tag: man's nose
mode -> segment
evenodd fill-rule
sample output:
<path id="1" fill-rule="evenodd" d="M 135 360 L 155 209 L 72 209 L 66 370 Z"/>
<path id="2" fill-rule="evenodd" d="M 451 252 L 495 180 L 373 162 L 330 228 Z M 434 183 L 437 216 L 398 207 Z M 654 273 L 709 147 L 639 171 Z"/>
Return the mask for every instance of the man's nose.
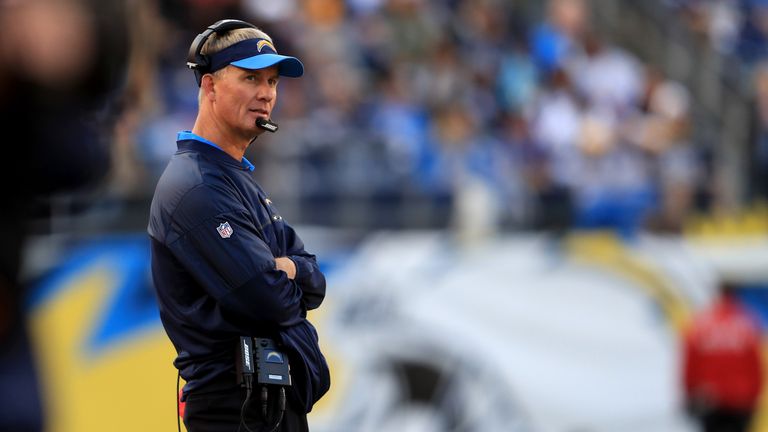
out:
<path id="1" fill-rule="evenodd" d="M 261 100 L 268 102 L 273 101 L 276 96 L 276 89 L 272 86 L 266 84 L 259 87 L 257 97 Z"/>

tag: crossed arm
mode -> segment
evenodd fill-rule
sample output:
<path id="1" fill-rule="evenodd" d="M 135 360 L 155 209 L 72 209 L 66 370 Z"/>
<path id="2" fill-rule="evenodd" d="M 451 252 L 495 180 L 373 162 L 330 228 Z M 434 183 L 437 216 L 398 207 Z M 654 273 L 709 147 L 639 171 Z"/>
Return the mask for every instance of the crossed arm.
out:
<path id="1" fill-rule="evenodd" d="M 275 259 L 276 266 L 275 268 L 282 271 L 286 273 L 289 279 L 294 280 L 296 276 L 296 271 L 297 271 L 295 263 L 291 259 L 287 257 L 279 257 Z"/>

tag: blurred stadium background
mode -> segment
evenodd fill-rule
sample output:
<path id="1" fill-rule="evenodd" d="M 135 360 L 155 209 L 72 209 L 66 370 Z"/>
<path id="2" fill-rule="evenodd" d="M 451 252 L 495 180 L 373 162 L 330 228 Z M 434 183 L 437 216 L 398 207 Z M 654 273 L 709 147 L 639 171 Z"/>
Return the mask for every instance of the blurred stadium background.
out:
<path id="1" fill-rule="evenodd" d="M 122 36 L 131 48 L 117 59 L 120 80 L 92 116 L 109 124 L 102 132 L 108 157 L 81 186 L 37 199 L 24 244 L 21 277 L 27 287 L 26 305 L 41 383 L 47 431 L 175 430 L 176 373 L 171 363 L 175 354 L 160 325 L 151 285 L 145 229 L 153 187 L 175 147 L 175 132 L 192 127 L 198 90 L 184 62 L 190 41 L 206 26 L 223 17 L 256 23 L 272 36 L 279 51 L 301 58 L 308 72 L 300 80 L 281 80 L 276 114 L 280 132 L 259 138 L 246 155 L 256 165 L 255 176 L 320 261 L 329 279 L 326 305 L 312 315 L 333 372 L 333 388 L 309 416 L 313 432 L 445 431 L 664 432 L 696 430 L 683 409 L 680 363 L 680 332 L 694 313 L 709 304 L 720 280 L 736 283 L 742 300 L 768 325 L 768 2 L 761 0 L 272 0 L 248 0 L 39 0 L 3 3 L 4 23 L 26 4 L 61 7 L 96 25 L 95 37 Z M 768 431 L 768 411 L 761 410 L 752 431 Z M 75 138 L 62 157 L 83 160 Z M 58 12 L 50 22 L 76 23 Z M 20 55 L 0 48 L 3 59 Z M 42 64 L 56 73 L 58 62 Z M 7 113 L 16 109 L 3 97 Z"/>

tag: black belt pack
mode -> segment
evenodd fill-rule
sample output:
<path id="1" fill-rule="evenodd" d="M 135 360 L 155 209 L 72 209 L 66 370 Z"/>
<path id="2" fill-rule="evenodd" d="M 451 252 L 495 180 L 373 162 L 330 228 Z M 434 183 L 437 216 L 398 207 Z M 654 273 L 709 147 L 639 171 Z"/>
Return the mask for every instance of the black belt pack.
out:
<path id="1" fill-rule="evenodd" d="M 281 350 L 277 346 L 273 339 L 267 338 L 254 338 L 243 335 L 240 339 L 239 353 L 237 364 L 238 382 L 245 387 L 247 381 L 252 381 L 252 376 L 256 375 L 256 383 L 263 384 L 270 384 L 282 386 L 291 386 L 290 367 L 288 356 Z"/>

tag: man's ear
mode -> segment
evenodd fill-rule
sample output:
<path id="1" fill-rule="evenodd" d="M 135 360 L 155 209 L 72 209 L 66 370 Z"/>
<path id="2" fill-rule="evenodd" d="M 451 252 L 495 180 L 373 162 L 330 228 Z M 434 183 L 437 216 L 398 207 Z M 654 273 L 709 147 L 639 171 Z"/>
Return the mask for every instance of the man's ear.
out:
<path id="1" fill-rule="evenodd" d="M 201 89 L 202 87 L 204 97 L 208 98 L 213 101 L 215 98 L 214 82 L 214 78 L 212 74 L 203 74 L 201 81 Z"/>

